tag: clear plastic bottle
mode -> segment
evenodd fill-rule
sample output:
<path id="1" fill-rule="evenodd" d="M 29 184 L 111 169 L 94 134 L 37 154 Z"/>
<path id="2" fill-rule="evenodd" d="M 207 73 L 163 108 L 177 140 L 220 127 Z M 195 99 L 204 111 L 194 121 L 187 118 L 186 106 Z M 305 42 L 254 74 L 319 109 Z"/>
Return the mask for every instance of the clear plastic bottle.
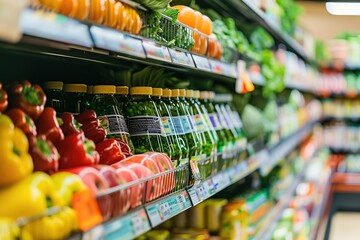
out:
<path id="1" fill-rule="evenodd" d="M 126 146 L 122 146 L 125 144 L 130 148 L 131 153 L 134 153 L 134 147 L 130 138 L 129 131 L 122 111 L 119 107 L 118 101 L 114 96 L 116 91 L 116 87 L 112 85 L 95 85 L 93 88 L 93 96 L 92 100 L 90 104 L 90 108 L 94 110 L 97 115 L 101 125 L 106 129 L 107 133 L 107 138 L 114 138 L 118 140 L 121 144 L 122 150 L 127 151 Z"/>
<path id="2" fill-rule="evenodd" d="M 172 118 L 170 107 L 163 98 L 164 95 L 166 99 L 169 95 L 166 91 L 163 95 L 163 89 L 159 88 L 153 88 L 152 98 L 156 102 L 159 112 L 161 120 L 166 136 L 166 138 L 163 138 L 163 145 L 167 143 L 165 141 L 169 142 L 172 149 L 172 154 L 171 158 L 173 161 L 173 166 L 176 167 L 180 164 L 180 160 L 186 155 L 188 150 L 184 144 L 181 144 L 176 133 Z"/>
<path id="3" fill-rule="evenodd" d="M 171 117 L 174 128 L 175 133 L 177 137 L 182 150 L 183 150 L 183 155 L 181 159 L 180 160 L 180 165 L 183 165 L 189 162 L 189 145 L 185 134 L 185 130 L 183 125 L 180 119 L 180 115 L 181 116 L 179 107 L 176 102 L 174 102 L 172 98 L 175 97 L 173 96 L 178 97 L 179 95 L 179 91 L 176 91 L 168 89 L 163 89 L 164 93 L 163 98 L 169 109 L 172 116 L 173 117 Z"/>
<path id="4" fill-rule="evenodd" d="M 129 99 L 128 94 L 129 96 L 129 87 L 125 86 L 116 86 L 116 94 L 115 96 L 119 103 L 120 108 L 123 109 L 124 109 L 124 106 Z"/>
<path id="5" fill-rule="evenodd" d="M 207 126 L 203 117 L 201 109 L 194 97 L 196 98 L 197 94 L 193 91 L 189 90 L 186 95 L 189 106 L 189 111 L 192 119 L 192 123 L 196 131 L 200 138 L 201 144 L 201 154 L 205 154 L 205 160 L 198 160 L 198 165 L 200 173 L 202 179 L 205 179 L 211 175 L 212 171 L 212 162 L 217 150 L 216 142 L 213 139 L 210 131 Z"/>
<path id="6" fill-rule="evenodd" d="M 169 158 L 172 154 L 171 149 L 168 142 L 164 145 L 162 144 L 163 140 L 166 136 L 165 131 L 162 125 L 158 110 L 157 105 L 151 98 L 152 92 L 152 87 L 132 87 L 130 90 L 130 100 L 126 103 L 124 107 L 127 119 L 128 126 L 131 138 L 135 148 L 135 153 L 139 154 L 147 152 L 161 152 L 165 153 L 169 155 Z"/>
<path id="7" fill-rule="evenodd" d="M 200 96 L 200 101 L 206 109 L 208 111 L 208 115 L 210 120 L 210 123 L 215 131 L 216 131 L 218 138 L 217 150 L 220 154 L 217 161 L 218 161 L 218 165 L 217 166 L 219 171 L 225 169 L 228 165 L 228 161 L 232 159 L 234 157 L 233 150 L 233 144 L 231 140 L 227 134 L 222 126 L 217 114 L 214 106 L 212 102 L 212 100 L 215 96 L 214 92 L 201 91 Z"/>

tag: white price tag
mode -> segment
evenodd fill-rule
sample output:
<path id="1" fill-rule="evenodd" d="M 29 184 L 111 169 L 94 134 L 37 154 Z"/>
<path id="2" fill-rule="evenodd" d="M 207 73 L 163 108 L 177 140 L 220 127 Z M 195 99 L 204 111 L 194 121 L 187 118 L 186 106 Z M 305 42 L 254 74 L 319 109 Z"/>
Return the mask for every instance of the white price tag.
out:
<path id="1" fill-rule="evenodd" d="M 158 45 L 154 42 L 147 41 L 143 41 L 143 45 L 146 53 L 146 57 L 152 59 L 164 61 L 169 62 L 171 62 L 171 57 L 167 47 L 166 46 Z"/>
<path id="2" fill-rule="evenodd" d="M 193 54 L 192 56 L 196 66 L 199 70 L 200 69 L 208 71 L 211 71 L 209 60 L 205 57 L 197 55 L 195 55 Z"/>
<path id="3" fill-rule="evenodd" d="M 190 53 L 184 52 L 178 50 L 172 49 L 170 48 L 169 50 L 172 60 L 173 63 L 175 63 L 188 66 L 195 67 L 195 65 L 192 58 Z"/>
<path id="4" fill-rule="evenodd" d="M 144 232 L 145 229 L 144 228 L 145 225 L 143 223 L 143 218 L 140 216 L 134 216 L 131 220 L 131 221 L 133 227 L 133 231 L 135 235 L 139 235 L 143 232 Z"/>

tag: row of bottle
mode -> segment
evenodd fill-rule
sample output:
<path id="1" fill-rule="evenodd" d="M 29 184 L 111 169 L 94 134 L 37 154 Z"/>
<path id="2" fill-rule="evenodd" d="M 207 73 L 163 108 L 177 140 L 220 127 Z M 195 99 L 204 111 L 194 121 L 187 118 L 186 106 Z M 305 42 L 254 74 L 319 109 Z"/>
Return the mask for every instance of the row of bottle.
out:
<path id="1" fill-rule="evenodd" d="M 116 87 L 111 85 L 104 85 L 88 86 L 81 84 L 62 84 L 62 82 L 46 82 L 45 87 L 48 97 L 48 104 L 56 108 L 58 112 L 68 111 L 78 113 L 88 109 L 95 110 L 102 126 L 106 129 L 109 134 L 124 141 L 136 155 L 150 151 L 165 152 L 173 161 L 174 167 L 190 162 L 195 178 L 205 178 L 211 175 L 214 171 L 223 169 L 233 163 L 240 152 L 246 148 L 246 139 L 243 132 L 241 120 L 238 113 L 231 108 L 231 94 L 216 95 L 212 92 L 204 92 L 181 89 L 166 89 L 146 87 L 137 87 L 129 88 L 125 86 Z"/>

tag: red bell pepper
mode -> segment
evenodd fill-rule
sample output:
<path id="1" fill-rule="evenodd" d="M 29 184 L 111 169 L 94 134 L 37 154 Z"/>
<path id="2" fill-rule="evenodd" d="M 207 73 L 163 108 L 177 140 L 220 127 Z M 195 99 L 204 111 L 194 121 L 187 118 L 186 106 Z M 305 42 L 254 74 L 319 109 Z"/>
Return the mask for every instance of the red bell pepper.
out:
<path id="1" fill-rule="evenodd" d="M 64 135 L 66 136 L 70 135 L 74 133 L 79 133 L 80 131 L 80 126 L 78 122 L 75 119 L 73 114 L 68 112 L 64 112 L 61 116 L 61 122 L 60 127 L 62 130 Z"/>
<path id="2" fill-rule="evenodd" d="M 36 122 L 36 124 L 38 135 L 44 135 L 48 140 L 52 141 L 55 145 L 64 139 L 64 135 L 60 127 L 56 117 L 56 112 L 53 108 L 49 107 L 46 107 Z"/>
<path id="3" fill-rule="evenodd" d="M 15 126 L 22 130 L 27 136 L 36 136 L 37 134 L 35 123 L 33 121 L 24 111 L 18 108 L 13 108 L 6 112 L 5 114 L 10 117 Z"/>
<path id="4" fill-rule="evenodd" d="M 126 142 L 120 139 L 117 139 L 118 143 L 121 148 L 122 153 L 127 157 L 133 156 L 133 155 L 129 146 L 127 143 L 124 143 Z"/>
<path id="5" fill-rule="evenodd" d="M 2 85 L 0 82 L 0 112 L 4 112 L 8 106 L 8 96 L 5 90 L 2 89 Z"/>
<path id="6" fill-rule="evenodd" d="M 61 169 L 71 168 L 79 166 L 87 166 L 94 165 L 99 163 L 99 153 L 95 150 L 95 146 L 94 142 L 90 140 L 85 138 L 84 134 L 82 131 L 78 133 L 74 133 L 66 137 L 64 140 L 57 144 L 57 149 L 60 154 L 59 167 Z"/>
<path id="7" fill-rule="evenodd" d="M 126 156 L 121 152 L 121 148 L 117 140 L 113 139 L 106 139 L 101 142 L 97 144 L 96 145 L 96 149 L 99 153 L 100 157 L 100 164 L 110 165 L 118 162 L 126 158 Z"/>
<path id="8" fill-rule="evenodd" d="M 93 140 L 96 144 L 100 142 L 105 139 L 106 135 L 106 130 L 100 124 L 96 114 L 94 110 L 88 110 L 83 112 L 76 116 L 76 120 L 80 123 L 82 124 L 81 128 L 84 132 L 86 137 L 91 140 Z"/>
<path id="9" fill-rule="evenodd" d="M 31 136 L 27 139 L 29 139 L 29 152 L 32 158 L 34 166 L 34 171 L 41 171 L 46 172 L 51 174 L 52 173 L 56 172 L 58 170 L 58 166 L 59 154 L 57 150 L 54 145 L 43 136 L 39 137 Z"/>
<path id="10" fill-rule="evenodd" d="M 40 116 L 43 111 L 46 100 L 46 96 L 42 89 L 39 85 L 33 85 L 28 81 L 25 80 L 21 83 L 16 84 L 12 86 L 8 92 L 9 95 L 10 105 L 11 108 L 19 108 L 21 109 L 34 120 L 35 120 Z"/>

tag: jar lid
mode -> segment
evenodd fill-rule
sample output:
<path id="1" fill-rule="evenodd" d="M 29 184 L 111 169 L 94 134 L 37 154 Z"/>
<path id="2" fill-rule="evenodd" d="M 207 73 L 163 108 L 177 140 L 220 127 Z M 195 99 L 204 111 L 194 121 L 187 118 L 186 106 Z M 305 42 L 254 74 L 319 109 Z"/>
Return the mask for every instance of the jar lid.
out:
<path id="1" fill-rule="evenodd" d="M 186 89 L 179 89 L 179 96 L 181 97 L 185 97 L 186 95 Z"/>
<path id="2" fill-rule="evenodd" d="M 163 97 L 167 97 L 168 98 L 172 96 L 172 92 L 171 89 L 163 89 Z"/>
<path id="3" fill-rule="evenodd" d="M 194 90 L 193 93 L 193 98 L 198 99 L 200 98 L 200 91 L 198 90 Z"/>
<path id="4" fill-rule="evenodd" d="M 213 100 L 215 97 L 215 92 L 211 91 L 209 93 L 209 99 Z"/>
<path id="5" fill-rule="evenodd" d="M 171 90 L 172 94 L 172 97 L 179 97 L 180 96 L 180 92 L 179 89 L 173 89 Z"/>
<path id="6" fill-rule="evenodd" d="M 116 94 L 123 95 L 128 95 L 129 93 L 129 87 L 127 86 L 116 86 Z"/>
<path id="7" fill-rule="evenodd" d="M 209 99 L 209 92 L 207 91 L 201 91 L 200 94 L 200 99 Z"/>
<path id="8" fill-rule="evenodd" d="M 153 88 L 152 91 L 152 95 L 155 96 L 162 96 L 163 94 L 163 89 L 161 88 Z"/>
<path id="9" fill-rule="evenodd" d="M 64 92 L 86 93 L 87 91 L 87 85 L 83 84 L 64 84 L 63 87 Z"/>
<path id="10" fill-rule="evenodd" d="M 95 85 L 93 88 L 93 94 L 115 94 L 116 92 L 116 87 L 113 85 Z"/>
<path id="11" fill-rule="evenodd" d="M 130 88 L 130 94 L 133 95 L 152 95 L 152 87 L 146 87 L 141 86 L 137 87 L 134 87 Z"/>
<path id="12" fill-rule="evenodd" d="M 64 86 L 63 82 L 59 81 L 49 81 L 44 83 L 44 87 L 45 89 L 56 90 L 63 90 L 63 84 Z"/>
<path id="13" fill-rule="evenodd" d="M 87 94 L 93 94 L 93 90 L 94 86 L 92 85 L 88 85 L 87 88 Z"/>
<path id="14" fill-rule="evenodd" d="M 193 90 L 186 90 L 186 98 L 192 98 L 193 96 Z"/>

